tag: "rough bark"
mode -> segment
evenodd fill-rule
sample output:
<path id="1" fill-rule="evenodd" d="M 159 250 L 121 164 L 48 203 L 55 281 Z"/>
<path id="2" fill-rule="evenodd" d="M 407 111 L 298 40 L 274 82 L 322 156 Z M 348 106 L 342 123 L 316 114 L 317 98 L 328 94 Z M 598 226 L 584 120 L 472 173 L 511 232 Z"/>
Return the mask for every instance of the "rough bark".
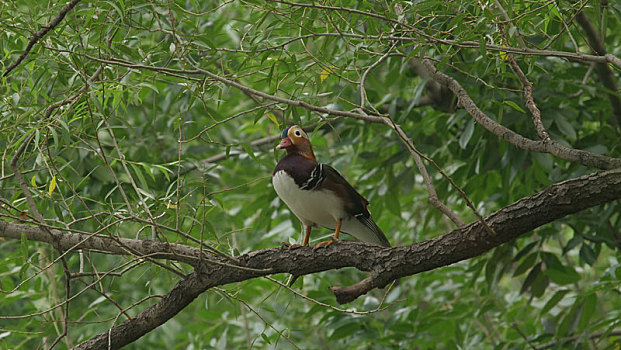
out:
<path id="1" fill-rule="evenodd" d="M 48 243 L 54 246 L 61 251 L 76 250 L 81 249 L 117 255 L 130 255 L 140 257 L 149 257 L 155 259 L 167 259 L 192 264 L 199 260 L 200 252 L 199 248 L 189 247 L 185 245 L 145 240 L 121 238 L 107 235 L 82 233 L 64 233 L 56 227 L 52 233 L 44 232 L 40 227 L 36 226 L 0 221 L 0 237 L 20 239 L 23 234 L 28 240 Z M 53 233 L 55 230 L 57 234 Z"/>
<path id="2" fill-rule="evenodd" d="M 359 242 L 336 242 L 328 248 L 315 251 L 309 248 L 291 249 L 277 248 L 258 250 L 235 258 L 234 263 L 218 255 L 196 264 L 196 258 L 188 260 L 196 267 L 195 272 L 180 281 L 165 297 L 132 319 L 113 327 L 109 331 L 96 336 L 78 345 L 77 349 L 96 349 L 119 348 L 132 342 L 159 326 L 182 310 L 198 296 L 209 288 L 275 273 L 288 273 L 298 276 L 333 269 L 351 267 L 370 272 L 369 276 L 359 283 L 348 287 L 335 287 L 331 289 L 341 303 L 353 300 L 374 288 L 381 287 L 396 279 L 445 266 L 480 255 L 493 248 L 508 242 L 543 225 L 588 208 L 621 199 L 621 168 L 588 175 L 555 184 L 536 194 L 524 198 L 489 215 L 485 220 L 494 232 L 487 230 L 479 220 L 429 240 L 402 247 L 386 248 Z M 123 244 L 133 246 L 133 252 L 121 249 L 117 239 L 109 239 L 106 246 L 88 241 L 104 238 L 98 235 L 82 235 L 81 238 L 68 237 L 75 243 L 65 243 L 64 247 L 96 250 L 113 254 L 134 254 L 143 249 L 142 254 L 155 253 L 152 249 L 163 248 L 158 245 L 174 246 L 186 255 L 197 252 L 197 248 L 151 242 L 139 246 L 135 240 L 126 240 Z M 20 236 L 17 231 L 22 230 L 27 238 L 47 242 L 48 238 L 44 234 L 36 235 L 38 228 L 4 222 L 0 224 L 0 236 L 15 238 Z M 169 248 L 165 248 L 160 258 L 170 258 Z M 78 234 L 66 233 L 62 236 L 73 236 Z"/>

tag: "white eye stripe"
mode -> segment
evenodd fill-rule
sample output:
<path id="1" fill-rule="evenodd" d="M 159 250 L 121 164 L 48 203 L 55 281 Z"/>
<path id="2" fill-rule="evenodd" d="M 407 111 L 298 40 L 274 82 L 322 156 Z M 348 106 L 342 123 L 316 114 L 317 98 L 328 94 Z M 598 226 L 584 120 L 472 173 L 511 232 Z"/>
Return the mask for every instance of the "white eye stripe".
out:
<path id="1" fill-rule="evenodd" d="M 294 132 L 296 136 L 301 137 L 302 136 L 300 131 L 298 130 L 297 130 Z"/>

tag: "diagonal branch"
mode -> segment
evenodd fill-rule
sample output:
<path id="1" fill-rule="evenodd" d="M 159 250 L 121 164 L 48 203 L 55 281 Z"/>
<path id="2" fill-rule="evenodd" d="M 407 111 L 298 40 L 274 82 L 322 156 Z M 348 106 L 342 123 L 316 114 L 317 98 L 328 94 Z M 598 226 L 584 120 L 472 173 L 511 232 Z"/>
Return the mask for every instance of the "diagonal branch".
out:
<path id="1" fill-rule="evenodd" d="M 540 139 L 545 142 L 549 141 L 550 139 L 549 135 L 545 129 L 541 117 L 541 113 L 534 100 L 533 95 L 533 85 L 528 79 L 519 66 L 512 54 L 508 54 L 507 58 L 512 68 L 518 77 L 521 82 L 523 86 L 523 92 L 525 103 L 531 114 L 536 131 Z"/>
<path id="2" fill-rule="evenodd" d="M 554 141 L 535 141 L 527 138 L 505 127 L 489 118 L 478 107 L 458 81 L 441 72 L 436 71 L 435 66 L 426 58 L 423 63 L 433 79 L 453 92 L 458 99 L 459 105 L 464 108 L 484 127 L 489 131 L 515 146 L 528 151 L 551 154 L 559 158 L 587 166 L 603 169 L 612 169 L 621 166 L 621 159 L 609 157 L 586 151 L 566 147 Z M 295 107 L 299 107 L 316 113 L 356 119 L 374 123 L 385 124 L 385 118 L 348 111 L 338 110 L 315 105 L 299 100 L 285 98 L 262 92 L 232 80 L 203 69 L 187 70 L 181 70 L 130 63 L 118 60 L 105 60 L 86 55 L 82 56 L 98 62 L 132 68 L 179 74 L 203 75 L 213 80 L 247 93 L 269 100 Z"/>
<path id="3" fill-rule="evenodd" d="M 399 277 L 407 276 L 434 269 L 478 256 L 491 249 L 511 241 L 524 234 L 538 227 L 566 216 L 597 205 L 621 199 L 621 168 L 609 171 L 592 174 L 555 184 L 536 194 L 524 198 L 487 216 L 484 221 L 489 224 L 493 231 L 486 229 L 479 220 L 432 239 L 406 247 L 399 247 L 392 251 L 388 258 L 383 257 L 366 279 L 356 284 L 346 287 L 330 287 L 340 303 L 347 303 L 375 288 L 382 287 Z"/>
<path id="4" fill-rule="evenodd" d="M 180 174 L 173 174 L 170 176 L 171 182 L 177 179 L 179 175 L 184 175 L 196 169 L 201 165 L 206 167 L 210 165 L 226 159 L 230 156 L 241 153 L 241 150 L 233 149 L 229 152 L 222 152 L 210 157 L 201 160 L 199 164 L 186 164 Z M 303 131 L 310 132 L 318 127 L 321 129 L 329 127 L 331 123 L 335 122 L 340 118 L 336 117 L 337 118 L 325 118 L 320 122 L 314 123 L 310 125 L 303 127 Z M 280 139 L 280 135 L 273 135 L 254 140 L 248 143 L 251 147 L 258 147 L 273 143 Z"/>
<path id="5" fill-rule="evenodd" d="M 237 257 L 238 266 L 214 263 L 220 257 L 212 257 L 214 261 L 207 261 L 203 264 L 195 264 L 196 271 L 180 281 L 168 294 L 154 305 L 136 316 L 79 345 L 77 349 L 98 349 L 119 348 L 132 342 L 159 326 L 178 313 L 202 293 L 212 287 L 246 280 L 275 273 L 286 273 L 302 275 L 346 267 L 354 267 L 363 271 L 370 271 L 369 277 L 354 286 L 332 288 L 339 302 L 351 301 L 375 288 L 384 286 L 395 279 L 435 269 L 478 256 L 491 249 L 511 241 L 535 228 L 588 208 L 621 199 L 621 168 L 583 176 L 555 184 L 536 194 L 524 198 L 486 217 L 485 221 L 493 229 L 488 231 L 479 220 L 429 240 L 404 247 L 387 248 L 359 242 L 335 242 L 330 248 L 313 252 L 309 247 L 292 250 L 277 248 L 259 250 Z M 142 244 L 142 249 L 152 249 L 153 255 L 162 258 L 171 258 L 170 246 L 189 253 L 197 248 L 147 241 L 127 240 Z M 18 238 L 22 230 L 30 240 L 31 230 L 41 230 L 36 227 L 0 222 L 0 236 Z M 120 247 L 107 247 L 113 254 L 122 253 Z M 86 249 L 91 238 L 86 237 L 81 248 Z M 40 238 L 47 243 L 46 236 L 42 232 Z M 64 234 L 71 237 L 77 234 Z"/>
<path id="6" fill-rule="evenodd" d="M 5 77 L 24 60 L 35 44 L 42 38 L 51 30 L 57 26 L 64 18 L 66 14 L 78 4 L 82 0 L 72 0 L 64 6 L 56 17 L 48 24 L 42 27 L 41 29 L 31 36 L 29 41 L 25 49 L 15 62 L 13 62 L 10 66 L 6 68 L 5 72 L 3 73 L 3 77 Z"/>
<path id="7" fill-rule="evenodd" d="M 596 71 L 604 87 L 608 90 L 607 94 L 610 101 L 613 113 L 617 126 L 621 126 L 621 98 L 618 94 L 618 90 L 615 76 L 606 62 L 595 63 Z M 585 32 L 587 41 L 588 44 L 596 55 L 603 56 L 608 56 L 606 50 L 604 40 L 590 22 L 586 14 L 582 11 L 576 15 L 575 19 Z"/>
<path id="8" fill-rule="evenodd" d="M 492 133 L 500 137 L 511 144 L 519 148 L 527 151 L 551 154 L 559 158 L 576 163 L 601 169 L 611 169 L 621 167 L 621 159 L 608 157 L 590 152 L 571 148 L 564 146 L 553 140 L 549 140 L 535 141 L 525 137 L 511 130 L 488 117 L 476 104 L 457 80 L 441 72 L 438 72 L 433 64 L 428 60 L 424 60 L 423 63 L 432 75 L 432 78 L 441 84 L 448 87 L 458 98 L 458 105 L 466 110 L 479 124 Z"/>

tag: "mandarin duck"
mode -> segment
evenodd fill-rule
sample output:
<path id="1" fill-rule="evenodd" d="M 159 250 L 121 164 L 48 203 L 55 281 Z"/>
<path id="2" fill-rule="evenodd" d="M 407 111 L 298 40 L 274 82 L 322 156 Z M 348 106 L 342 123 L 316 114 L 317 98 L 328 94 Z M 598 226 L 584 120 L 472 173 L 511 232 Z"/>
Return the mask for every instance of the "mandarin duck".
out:
<path id="1" fill-rule="evenodd" d="M 313 250 L 322 247 L 326 247 L 338 239 L 340 232 L 347 233 L 360 240 L 383 246 L 390 247 L 390 243 L 382 231 L 373 220 L 367 208 L 369 202 L 354 189 L 338 171 L 328 165 L 317 162 L 308 136 L 301 127 L 295 125 L 286 129 L 282 132 L 280 144 L 275 149 L 285 149 L 287 153 L 278 163 L 272 174 L 272 182 L 276 193 L 302 223 L 305 228 L 305 234 L 302 246 L 308 245 L 312 227 L 321 226 L 335 231 L 331 239 L 318 243 Z M 295 244 L 289 248 L 300 247 Z"/>

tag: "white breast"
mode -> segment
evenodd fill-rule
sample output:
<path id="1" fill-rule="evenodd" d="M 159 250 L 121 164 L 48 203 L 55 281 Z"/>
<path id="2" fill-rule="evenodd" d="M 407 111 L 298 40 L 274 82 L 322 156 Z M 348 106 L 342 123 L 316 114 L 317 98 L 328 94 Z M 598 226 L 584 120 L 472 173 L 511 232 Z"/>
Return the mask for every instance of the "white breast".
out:
<path id="1" fill-rule="evenodd" d="M 344 213 L 342 200 L 332 192 L 327 190 L 313 190 L 311 191 L 299 189 L 293 178 L 284 171 L 281 170 L 274 174 L 272 180 L 274 188 L 279 197 L 283 200 L 294 214 L 301 220 L 303 224 L 312 226 L 317 225 L 325 227 L 334 230 L 336 222 L 340 219 L 346 218 L 348 214 Z"/>

